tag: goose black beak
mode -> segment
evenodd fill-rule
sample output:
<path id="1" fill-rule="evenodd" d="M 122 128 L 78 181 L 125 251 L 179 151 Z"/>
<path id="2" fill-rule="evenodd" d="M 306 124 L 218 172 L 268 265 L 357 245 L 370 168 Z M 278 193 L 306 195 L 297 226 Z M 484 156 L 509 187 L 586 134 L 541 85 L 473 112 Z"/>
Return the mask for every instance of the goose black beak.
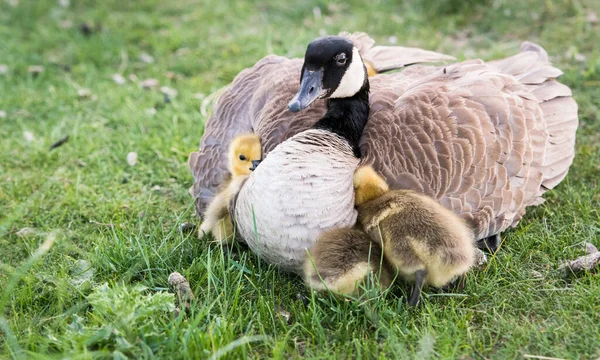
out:
<path id="1" fill-rule="evenodd" d="M 252 163 L 252 167 L 248 168 L 252 171 L 254 171 L 260 163 L 263 160 L 253 160 Z"/>
<path id="2" fill-rule="evenodd" d="M 304 109 L 317 99 L 321 98 L 325 93 L 322 87 L 323 69 L 319 70 L 304 70 L 300 87 L 297 93 L 287 106 L 291 112 L 297 112 Z"/>

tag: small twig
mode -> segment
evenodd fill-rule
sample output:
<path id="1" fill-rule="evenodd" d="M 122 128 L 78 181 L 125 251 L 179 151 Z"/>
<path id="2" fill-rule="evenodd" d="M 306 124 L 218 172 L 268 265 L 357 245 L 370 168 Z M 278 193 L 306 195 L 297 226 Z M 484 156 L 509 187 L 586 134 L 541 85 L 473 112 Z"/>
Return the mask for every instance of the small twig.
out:
<path id="1" fill-rule="evenodd" d="M 51 145 L 49 151 L 53 151 L 52 150 L 61 146 L 65 144 L 69 139 L 69 135 L 66 135 Z"/>
<path id="2" fill-rule="evenodd" d="M 592 270 L 600 265 L 600 253 L 594 245 L 590 243 L 586 243 L 586 255 L 581 256 L 573 260 L 565 262 L 558 269 L 563 272 L 566 276 L 568 273 L 567 269 L 572 273 L 578 273 Z"/>
<path id="3" fill-rule="evenodd" d="M 524 354 L 523 357 L 529 359 L 549 360 L 564 360 L 566 359 L 560 358 L 550 357 L 535 355 Z"/>
<path id="4" fill-rule="evenodd" d="M 114 227 L 114 225 L 109 223 L 103 223 L 93 220 L 89 220 L 89 224 L 90 223 L 100 226 L 104 226 L 112 228 Z"/>
<path id="5" fill-rule="evenodd" d="M 169 275 L 168 282 L 173 289 L 176 295 L 178 304 L 180 308 L 184 308 L 186 312 L 189 312 L 191 307 L 191 303 L 195 298 L 189 283 L 184 276 L 177 272 L 174 272 Z M 179 311 L 179 308 L 176 308 L 176 315 Z"/>

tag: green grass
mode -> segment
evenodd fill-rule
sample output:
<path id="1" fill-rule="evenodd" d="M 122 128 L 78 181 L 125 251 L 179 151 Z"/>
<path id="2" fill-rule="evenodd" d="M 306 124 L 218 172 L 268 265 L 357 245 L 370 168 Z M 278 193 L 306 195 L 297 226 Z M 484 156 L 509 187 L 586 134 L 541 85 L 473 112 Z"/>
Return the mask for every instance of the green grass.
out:
<path id="1" fill-rule="evenodd" d="M 0 0 L 0 64 L 7 64 L 8 72 L 0 77 L 0 110 L 7 114 L 0 123 L 0 358 L 208 358 L 214 354 L 230 357 L 321 358 L 522 358 L 525 354 L 574 359 L 600 358 L 600 274 L 592 273 L 565 279 L 556 270 L 559 261 L 581 255 L 586 241 L 600 245 L 600 192 L 596 186 L 600 168 L 600 52 L 598 45 L 599 25 L 587 21 L 589 11 L 600 15 L 597 0 L 468 1 L 464 6 L 458 1 L 372 1 L 367 5 L 357 1 L 284 2 L 265 0 L 253 4 L 227 0 L 133 1 L 72 0 L 67 8 L 52 0 Z M 472 272 L 462 294 L 437 294 L 429 290 L 420 309 L 407 309 L 402 301 L 408 289 L 402 285 L 383 293 L 370 293 L 356 302 L 324 294 L 311 294 L 297 277 L 281 273 L 244 251 L 230 257 L 221 248 L 179 233 L 179 224 L 196 220 L 188 190 L 192 180 L 186 163 L 188 153 L 197 149 L 205 119 L 201 112 L 202 98 L 230 82 L 237 73 L 269 53 L 299 57 L 312 37 L 341 30 L 366 31 L 384 45 L 395 35 L 398 43 L 441 51 L 465 58 L 491 59 L 515 53 L 522 39 L 541 43 L 565 74 L 561 80 L 572 88 L 580 107 L 577 156 L 567 180 L 546 196 L 546 203 L 530 211 L 518 227 L 506 232 L 502 249 L 483 270 Z M 173 296 L 165 294 L 168 274 L 178 270 L 188 278 L 198 298 L 189 317 L 172 318 Z M 177 89 L 178 95 L 167 105 L 159 91 L 141 89 L 140 80 L 156 77 L 161 85 Z M 140 79 L 117 85 L 111 78 L 115 72 Z M 289 322 L 272 310 L 277 303 L 293 315 Z M 125 158 L 130 150 L 138 153 L 137 166 L 129 166 Z M 27 73 L 29 65 L 44 65 L 45 71 L 37 76 Z M 50 145 L 67 134 L 68 143 L 50 152 Z M 88 37 L 78 29 L 85 22 L 95 30 Z M 142 52 L 155 57 L 152 64 L 138 60 Z M 79 98 L 78 89 L 90 89 L 92 98 Z M 35 252 L 42 243 L 54 240 L 52 248 Z M 586 56 L 584 60 L 565 55 L 568 51 Z M 531 276 L 532 269 L 543 274 L 542 280 Z M 16 234 L 23 228 L 34 229 L 24 236 Z M 308 296 L 306 306 L 296 294 Z"/>

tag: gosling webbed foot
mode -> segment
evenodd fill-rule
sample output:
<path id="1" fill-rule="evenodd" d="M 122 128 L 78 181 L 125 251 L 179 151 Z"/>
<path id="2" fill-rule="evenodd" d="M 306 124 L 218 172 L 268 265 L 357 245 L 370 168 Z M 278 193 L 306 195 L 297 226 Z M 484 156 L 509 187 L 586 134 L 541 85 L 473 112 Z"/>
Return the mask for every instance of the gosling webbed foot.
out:
<path id="1" fill-rule="evenodd" d="M 426 275 L 426 270 L 417 270 L 415 274 L 415 283 L 413 287 L 409 298 L 408 303 L 411 306 L 417 306 L 419 302 L 421 294 L 421 291 L 424 284 L 424 282 Z"/>

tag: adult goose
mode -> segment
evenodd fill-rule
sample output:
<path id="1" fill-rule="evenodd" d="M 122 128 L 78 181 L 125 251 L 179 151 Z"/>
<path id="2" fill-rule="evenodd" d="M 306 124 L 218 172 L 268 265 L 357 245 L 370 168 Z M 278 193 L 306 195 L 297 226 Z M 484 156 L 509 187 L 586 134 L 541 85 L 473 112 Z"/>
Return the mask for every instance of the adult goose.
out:
<path id="1" fill-rule="evenodd" d="M 562 72 L 549 64 L 546 52 L 536 44 L 524 43 L 519 54 L 494 62 L 469 61 L 444 67 L 414 66 L 395 74 L 383 74 L 370 77 L 370 114 L 358 146 L 364 162 L 372 165 L 392 187 L 414 189 L 438 198 L 444 205 L 473 223 L 480 240 L 517 224 L 527 206 L 541 203 L 543 193 L 557 185 L 566 175 L 573 158 L 577 116 L 577 106 L 571 95 L 570 89 L 555 80 Z M 260 111 L 251 112 L 253 128 L 261 137 L 267 152 L 286 138 L 312 126 L 325 112 L 322 102 L 318 100 L 301 113 L 307 117 L 297 123 L 285 106 L 293 94 L 289 92 L 261 93 Z M 315 240 L 309 236 L 300 242 L 280 234 L 287 231 L 291 234 L 313 225 L 292 216 L 286 218 L 276 232 L 246 239 L 255 242 L 255 247 L 266 259 L 295 269 L 304 253 L 303 247 Z M 190 165 L 196 179 L 194 195 L 198 194 L 216 172 L 202 158 L 211 157 L 210 152 L 202 151 L 190 155 Z M 219 104 L 209 124 L 235 134 L 239 131 L 234 123 L 236 111 L 226 112 Z M 335 204 L 346 202 L 352 195 L 343 187 L 329 189 Z M 291 192 L 270 207 L 287 209 L 296 192 Z M 335 212 L 329 214 L 350 217 L 354 216 L 350 210 Z M 261 79 L 260 71 L 245 73 L 253 79 Z M 322 211 L 326 199 L 320 199 L 314 211 Z M 206 149 L 215 139 L 210 136 L 202 141 Z M 271 83 L 290 82 L 285 79 L 270 78 Z M 345 60 L 361 60 L 351 54 Z M 235 80 L 241 83 L 247 80 L 241 75 Z M 260 212 L 254 205 L 254 216 Z M 315 187 L 305 180 L 306 187 Z M 250 221 L 241 216 L 238 221 Z M 317 97 L 324 95 L 312 92 Z"/>
<path id="2" fill-rule="evenodd" d="M 235 136 L 244 133 L 254 132 L 260 136 L 263 147 L 263 154 L 267 154 L 278 144 L 299 132 L 310 127 L 327 111 L 323 101 L 316 101 L 311 108 L 301 112 L 293 113 L 287 110 L 287 104 L 299 88 L 297 81 L 303 63 L 303 59 L 289 59 L 281 56 L 269 55 L 259 61 L 252 67 L 241 72 L 219 97 L 212 114 L 205 127 L 199 151 L 190 154 L 189 165 L 194 177 L 194 184 L 190 190 L 195 199 L 196 212 L 202 217 L 208 205 L 216 193 L 216 189 L 224 180 L 228 173 L 227 146 Z M 352 41 L 363 59 L 369 75 L 375 75 L 382 72 L 402 68 L 407 65 L 421 63 L 438 63 L 455 59 L 450 56 L 417 48 L 397 46 L 375 46 L 375 42 L 367 34 L 359 32 L 353 33 L 341 32 L 340 35 Z"/>

